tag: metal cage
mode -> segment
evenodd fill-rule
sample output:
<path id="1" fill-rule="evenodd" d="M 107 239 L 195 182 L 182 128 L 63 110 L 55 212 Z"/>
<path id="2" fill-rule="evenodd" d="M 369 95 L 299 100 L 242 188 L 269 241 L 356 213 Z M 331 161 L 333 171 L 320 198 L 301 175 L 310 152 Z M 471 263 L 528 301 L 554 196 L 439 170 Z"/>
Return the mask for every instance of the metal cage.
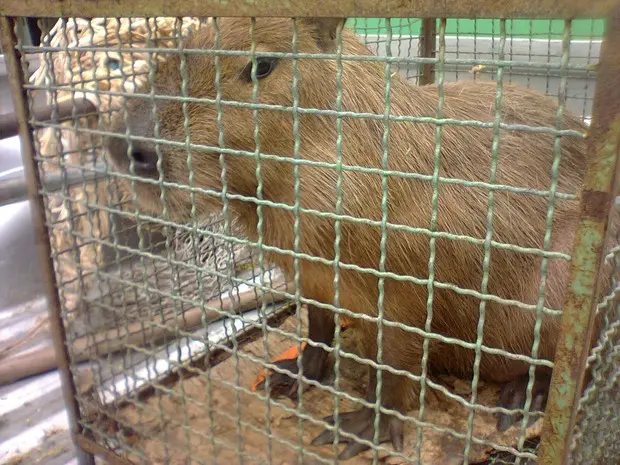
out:
<path id="1" fill-rule="evenodd" d="M 620 139 L 620 5 L 616 0 L 562 1 L 530 0 L 495 2 L 376 1 L 272 2 L 229 0 L 225 2 L 5 1 L 0 7 L 0 31 L 16 112 L 0 118 L 3 136 L 19 131 L 28 185 L 13 183 L 1 187 L 2 202 L 28 197 L 36 208 L 36 223 L 58 363 L 80 463 L 94 463 L 95 455 L 115 463 L 333 463 L 338 461 L 339 439 L 366 444 L 354 461 L 397 463 L 615 463 L 620 460 L 617 432 L 620 427 L 618 310 L 616 173 Z M 549 183 L 543 189 L 496 181 L 497 166 L 502 163 L 502 135 L 512 131 L 553 138 Z M 389 376 L 403 376 L 420 385 L 420 407 L 408 413 L 390 412 L 407 421 L 403 451 L 392 450 L 379 435 L 381 403 L 363 398 L 364 375 L 360 367 L 371 368 L 379 400 Z M 502 194 L 547 199 L 546 230 L 535 246 L 509 243 L 493 236 L 493 218 Z M 525 406 L 513 406 L 522 418 L 505 434 L 494 429 L 496 415 L 516 413 L 496 406 L 498 386 L 480 377 L 481 359 L 491 354 L 530 364 Z M 453 129 L 492 132 L 491 155 L 483 179 L 467 179 L 456 166 L 451 173 L 441 173 L 442 133 Z M 497 250 L 541 260 L 537 301 L 528 302 L 490 293 L 492 256 Z M 398 124 L 432 125 L 434 164 L 428 173 L 389 169 L 390 127 Z M 522 355 L 485 344 L 485 317 L 501 305 L 536 315 L 532 348 Z M 484 227 L 478 235 L 443 232 L 436 226 L 444 189 L 484 190 Z M 513 82 L 555 98 L 557 109 L 554 126 L 503 122 L 500 109 L 505 88 Z M 362 112 L 343 107 L 342 80 L 346 63 L 383 65 L 383 110 Z M 445 84 L 463 80 L 494 81 L 496 90 L 489 121 L 443 114 Z M 477 302 L 475 334 L 468 341 L 433 331 L 434 294 L 446 291 Z M 387 186 L 390 179 L 426 183 L 433 188 L 427 225 L 410 226 L 392 219 Z M 435 277 L 435 258 L 449 242 L 453 248 L 480 247 L 480 283 L 473 289 Z M 386 257 L 390 234 L 414 234 L 428 239 L 425 278 L 390 271 Z M 377 166 L 356 166 L 345 163 L 347 118 L 379 121 Z M 390 281 L 424 288 L 424 324 L 414 328 L 385 318 Z M 302 60 L 332 62 L 336 94 L 330 108 L 303 107 Z M 382 361 L 384 332 L 395 330 L 423 339 L 420 372 L 409 372 Z M 471 376 L 430 377 L 429 347 L 438 343 L 458 345 L 475 353 Z M 587 161 L 579 194 L 557 190 L 561 142 L 569 138 L 584 140 Z M 374 218 L 352 214 L 343 195 L 344 176 L 381 177 L 382 195 L 366 201 L 378 206 Z M 390 89 L 405 82 L 435 91 L 437 106 L 427 115 L 391 113 Z M 317 54 L 303 53 L 298 23 L 307 19 L 349 18 L 335 30 L 335 48 Z M 292 62 L 289 103 L 259 103 L 261 72 L 271 73 L 270 57 Z M 368 316 L 348 307 L 339 284 L 352 273 L 364 273 L 376 280 L 378 298 Z M 299 135 L 311 117 L 334 126 L 333 159 L 304 160 L 300 153 L 308 139 Z M 554 208 L 562 202 L 579 203 L 573 245 L 568 253 L 551 249 Z M 380 231 L 372 267 L 341 261 L 358 242 L 341 242 L 343 228 Z M 287 158 L 264 150 L 261 125 L 271 124 L 267 113 L 285 114 L 294 138 Z M 254 37 L 257 18 L 282 18 L 291 22 L 292 44 L 269 50 L 258 47 Z M 301 285 L 302 263 L 319 263 L 334 274 L 332 294 L 323 300 L 307 297 Z M 331 170 L 315 195 L 337 195 L 331 212 L 302 205 L 299 192 L 311 170 Z M 561 308 L 549 308 L 545 299 L 547 272 L 554 260 L 571 263 Z M 249 112 L 251 149 L 224 142 L 225 111 Z M 368 437 L 339 428 L 339 416 L 356 405 L 374 409 L 374 433 Z M 554 368 L 543 420 L 531 424 L 535 371 L 542 367 Z M 328 351 L 334 367 L 322 382 L 305 376 L 301 353 L 309 347 Z M 231 71 L 221 62 L 236 63 L 246 60 L 248 95 L 226 99 L 220 87 Z M 300 234 L 313 221 L 329 224 L 330 257 L 306 250 Z M 218 47 L 228 32 L 220 26 L 221 18 L 251 18 L 244 50 Z M 291 166 L 293 203 L 270 197 L 275 185 L 288 179 L 263 180 L 268 162 Z M 54 18 L 38 47 L 17 39 L 16 24 L 24 17 Z M 216 109 L 212 144 L 194 142 L 190 120 L 202 105 Z M 543 318 L 562 320 L 553 363 L 539 354 Z M 328 311 L 335 328 L 334 344 L 307 335 L 313 312 Z M 267 243 L 265 228 L 275 228 L 270 210 L 285 211 L 293 234 L 291 242 Z M 236 159 L 252 160 L 257 186 L 250 196 L 228 184 L 240 172 Z M 188 78 L 201 58 L 213 64 L 214 89 L 200 91 Z M 359 325 L 376 325 L 376 358 L 368 359 L 357 350 Z M 257 237 L 248 236 L 231 211 L 245 202 L 257 216 Z M 163 150 L 185 157 L 174 169 L 188 168 L 187 180 L 163 176 Z M 154 85 L 172 57 L 179 82 L 176 96 Z M 268 391 L 278 373 L 298 378 L 289 390 L 293 404 Z M 372 53 L 361 55 L 343 53 L 343 28 L 349 28 Z M 109 161 L 110 140 L 116 138 L 131 155 L 125 172 Z M 152 143 L 158 173 L 144 176 L 136 150 Z M 205 28 L 215 32 L 212 47 L 188 49 L 185 41 Z M 168 100 L 180 104 L 182 121 L 161 121 L 158 107 Z M 137 123 L 130 127 L 127 106 L 130 99 L 146 102 Z M 138 198 L 148 189 L 157 189 L 157 214 L 145 208 Z M 217 159 L 218 174 L 195 172 L 202 156 Z M 562 128 L 566 111 L 585 121 L 584 131 Z M 324 428 L 334 431 L 324 446 L 310 445 L 310 436 Z M 152 138 L 133 134 L 134 125 L 152 125 Z M 277 254 L 290 258 L 290 270 L 270 258 Z M 172 127 L 181 135 L 179 142 L 160 135 Z M 220 206 L 207 216 L 201 209 L 210 199 Z M 196 184 L 196 176 L 222 185 L 218 188 Z M 335 427 L 321 416 L 335 408 Z M 523 217 L 513 220 L 516 230 L 531 220 Z M 110 129 L 122 120 L 124 132 Z"/>

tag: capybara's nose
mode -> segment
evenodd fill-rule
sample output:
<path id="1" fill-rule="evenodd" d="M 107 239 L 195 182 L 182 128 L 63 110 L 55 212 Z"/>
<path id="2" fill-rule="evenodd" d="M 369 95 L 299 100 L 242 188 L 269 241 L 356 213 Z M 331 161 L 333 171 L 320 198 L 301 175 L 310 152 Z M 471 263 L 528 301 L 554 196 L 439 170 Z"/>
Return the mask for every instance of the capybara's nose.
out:
<path id="1" fill-rule="evenodd" d="M 139 176 L 150 177 L 158 177 L 158 155 L 155 150 L 138 143 L 139 144 L 134 143 L 132 148 L 129 153 L 129 157 L 133 160 L 133 166 L 135 174 Z"/>
<path id="2" fill-rule="evenodd" d="M 130 149 L 127 142 L 123 137 L 110 137 L 107 142 L 108 152 L 113 162 L 121 169 L 130 173 L 132 172 L 131 168 L 133 164 L 133 171 L 137 176 L 155 178 L 159 178 L 158 161 L 158 155 L 154 147 L 149 144 L 138 141 L 132 141 Z"/>

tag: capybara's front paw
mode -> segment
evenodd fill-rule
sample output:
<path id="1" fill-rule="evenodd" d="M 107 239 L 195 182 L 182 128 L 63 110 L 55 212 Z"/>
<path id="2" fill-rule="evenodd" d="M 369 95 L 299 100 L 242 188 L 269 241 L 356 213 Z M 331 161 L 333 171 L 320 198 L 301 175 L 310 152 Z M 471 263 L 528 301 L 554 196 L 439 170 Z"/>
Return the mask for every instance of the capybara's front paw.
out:
<path id="1" fill-rule="evenodd" d="M 527 387 L 529 380 L 528 373 L 514 380 L 503 385 L 501 389 L 498 405 L 506 409 L 512 410 L 524 408 L 526 399 Z M 537 374 L 532 389 L 532 397 L 529 412 L 533 412 L 529 415 L 527 427 L 531 426 L 540 416 L 539 412 L 544 411 L 546 404 L 551 379 L 549 375 L 543 375 Z M 505 431 L 515 423 L 524 417 L 521 413 L 510 414 L 502 413 L 497 413 L 497 429 L 501 432 Z"/>
<path id="2" fill-rule="evenodd" d="M 367 408 L 345 413 L 339 413 L 339 431 L 349 433 L 354 435 L 360 439 L 372 442 L 374 437 L 375 430 L 374 426 L 375 420 L 375 414 L 374 410 Z M 403 435 L 403 421 L 393 416 L 381 414 L 379 425 L 379 443 L 390 441 L 396 451 L 402 451 L 404 442 Z M 359 442 L 355 439 L 347 436 L 339 435 L 339 442 L 346 442 L 348 444 L 338 457 L 339 460 L 347 460 L 356 456 L 366 450 L 370 449 L 369 445 Z M 333 442 L 335 435 L 335 429 L 326 429 L 312 441 L 312 445 L 325 445 Z M 333 425 L 335 423 L 334 414 L 323 420 Z"/>
<path id="3" fill-rule="evenodd" d="M 288 374 L 270 370 L 268 375 L 269 377 L 269 387 L 270 395 L 275 398 L 282 397 L 288 397 L 296 401 L 298 394 L 298 380 Z M 295 375 L 298 373 L 297 358 L 292 359 L 283 360 L 273 363 L 279 368 L 290 371 Z M 258 386 L 259 389 L 266 389 L 266 380 L 263 380 Z"/>
<path id="4" fill-rule="evenodd" d="M 268 371 L 269 383 L 269 391 L 271 396 L 275 398 L 284 396 L 296 401 L 298 394 L 298 379 L 294 376 L 298 374 L 298 354 L 297 347 L 295 346 L 290 348 L 275 359 L 273 363 L 280 369 L 286 370 L 292 374 L 282 373 L 272 369 Z M 303 372 L 304 378 L 318 381 L 322 381 L 325 376 L 327 364 L 327 352 L 319 348 L 303 344 L 302 360 Z M 267 384 L 264 375 L 260 375 L 254 386 L 254 390 L 259 389 L 265 389 Z"/>

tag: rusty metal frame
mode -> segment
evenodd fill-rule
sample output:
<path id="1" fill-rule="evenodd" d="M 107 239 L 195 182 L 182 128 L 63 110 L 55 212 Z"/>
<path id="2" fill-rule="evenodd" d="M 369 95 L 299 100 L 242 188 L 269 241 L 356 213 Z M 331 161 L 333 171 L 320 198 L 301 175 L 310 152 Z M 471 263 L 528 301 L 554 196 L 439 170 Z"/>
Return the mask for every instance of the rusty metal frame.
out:
<path id="1" fill-rule="evenodd" d="M 419 41 L 419 48 L 421 57 L 428 58 L 435 58 L 436 52 L 436 34 L 437 22 L 436 18 L 426 18 L 422 20 Z M 420 85 L 432 84 L 435 80 L 435 63 L 424 63 L 422 66 L 422 70 L 419 81 Z"/>
<path id="2" fill-rule="evenodd" d="M 30 202 L 41 265 L 46 294 L 50 324 L 58 366 L 60 372 L 65 402 L 67 408 L 72 438 L 76 447 L 79 465 L 95 465 L 94 455 L 79 447 L 78 437 L 84 434 L 80 422 L 80 410 L 77 399 L 77 391 L 70 368 L 69 348 L 65 345 L 66 336 L 62 317 L 60 300 L 57 291 L 57 285 L 48 232 L 46 226 L 46 216 L 43 198 L 39 193 L 42 187 L 42 181 L 36 165 L 33 135 L 28 124 L 31 118 L 25 86 L 25 78 L 21 64 L 21 54 L 16 47 L 18 41 L 15 31 L 16 18 L 0 17 L 0 41 L 6 61 L 9 80 L 21 142 L 22 161 L 26 175 Z"/>
<path id="3" fill-rule="evenodd" d="M 620 144 L 620 87 L 617 82 L 620 75 L 620 5 L 608 19 L 598 67 L 592 122 L 587 144 L 588 163 L 580 207 L 580 221 L 576 232 L 571 264 L 571 277 L 563 307 L 562 334 L 557 346 L 551 388 L 546 410 L 539 456 L 543 463 L 551 465 L 567 463 L 571 436 L 574 429 L 578 401 L 581 394 L 588 353 L 593 330 L 600 274 L 606 236 L 608 232 L 609 219 L 614 207 L 616 177 L 618 176 Z"/>
<path id="4" fill-rule="evenodd" d="M 608 214 L 612 207 L 620 141 L 620 51 L 620 0 L 457 0 L 441 2 L 434 0 L 326 0 L 319 1 L 301 0 L 278 2 L 270 0 L 179 0 L 172 2 L 165 0 L 48 0 L 3 0 L 0 4 L 0 30 L 3 50 L 6 57 L 22 144 L 22 157 L 27 174 L 29 195 L 32 205 L 48 298 L 52 331 L 63 383 L 63 391 L 69 412 L 72 435 L 78 450 L 80 464 L 93 464 L 95 454 L 115 463 L 126 463 L 123 459 L 92 441 L 83 432 L 65 337 L 45 221 L 43 199 L 38 195 L 42 185 L 35 161 L 32 135 L 29 129 L 30 114 L 24 89 L 24 79 L 14 29 L 15 19 L 4 16 L 63 17 L 179 16 L 382 17 L 415 17 L 424 19 L 423 40 L 426 46 L 422 51 L 432 54 L 434 47 L 432 23 L 438 18 L 574 19 L 579 18 L 609 18 L 599 66 L 592 124 L 588 140 L 588 164 L 572 261 L 571 278 L 564 307 L 561 339 L 558 345 L 551 388 L 538 457 L 541 464 L 559 465 L 566 462 L 575 419 L 576 406 L 581 390 L 590 336 L 592 332 L 597 280 L 608 223 Z M 422 74 L 422 83 L 432 82 L 432 66 Z"/>
<path id="5" fill-rule="evenodd" d="M 133 465 L 133 463 L 123 458 L 96 442 L 82 435 L 77 435 L 76 441 L 79 448 L 84 451 L 100 458 L 111 464 L 118 465 Z"/>
<path id="6" fill-rule="evenodd" d="M 619 4 L 618 0 L 458 0 L 447 1 L 427 0 L 297 0 L 280 1 L 268 0 L 134 0 L 130 1 L 116 0 L 3 0 L 0 4 L 0 15 L 46 17 L 91 17 L 102 16 L 119 17 L 170 16 L 221 16 L 324 17 L 386 17 L 451 18 L 559 19 L 598 18 L 606 17 Z"/>

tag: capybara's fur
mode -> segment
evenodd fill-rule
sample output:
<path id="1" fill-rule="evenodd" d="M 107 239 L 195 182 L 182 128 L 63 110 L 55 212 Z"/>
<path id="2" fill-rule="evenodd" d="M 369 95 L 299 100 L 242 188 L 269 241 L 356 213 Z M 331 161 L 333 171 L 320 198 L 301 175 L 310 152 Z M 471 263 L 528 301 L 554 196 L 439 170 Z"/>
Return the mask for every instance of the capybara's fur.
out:
<path id="1" fill-rule="evenodd" d="M 341 214 L 371 220 L 372 224 L 341 220 L 340 263 L 378 271 L 381 259 L 382 175 L 352 168 L 381 169 L 384 157 L 389 171 L 425 175 L 425 179 L 390 174 L 387 178 L 387 223 L 416 228 L 414 232 L 388 227 L 384 268 L 387 273 L 424 280 L 418 283 L 386 277 L 383 304 L 385 319 L 424 329 L 428 308 L 432 308 L 431 332 L 475 342 L 482 309 L 485 315 L 482 345 L 518 354 L 531 355 L 537 311 L 507 304 L 505 300 L 536 306 L 540 293 L 542 255 L 533 251 L 544 247 L 550 196 L 499 189 L 490 191 L 486 183 L 548 191 L 552 185 L 556 136 L 549 132 L 444 124 L 440 136 L 440 153 L 436 153 L 437 127 L 431 122 L 388 121 L 383 116 L 436 117 L 438 110 L 438 87 L 411 85 L 397 73 L 391 75 L 388 98 L 385 63 L 346 60 L 346 55 L 373 55 L 351 30 L 342 29 L 342 111 L 378 115 L 375 119 L 343 115 L 341 153 L 343 166 Z M 312 212 L 335 213 L 337 202 L 337 118 L 333 115 L 317 115 L 304 109 L 337 110 L 337 60 L 299 58 L 297 90 L 299 111 L 294 111 L 293 62 L 283 57 L 270 75 L 260 81 L 259 103 L 279 106 L 258 111 L 260 152 L 286 158 L 282 161 L 261 157 L 262 199 L 288 207 L 263 206 L 263 244 L 285 250 L 295 249 L 295 182 L 293 158 L 299 157 L 299 252 L 327 260 L 335 259 L 335 220 Z M 253 85 L 248 73 L 249 56 L 220 56 L 218 84 L 214 55 L 186 54 L 184 68 L 188 81 L 186 92 L 190 97 L 252 102 Z M 222 104 L 222 120 L 218 122 L 218 104 L 189 102 L 186 107 L 191 143 L 218 147 L 220 134 L 226 149 L 256 152 L 253 109 Z M 497 82 L 467 82 L 443 85 L 442 117 L 463 121 L 495 122 Z M 504 83 L 498 117 L 503 124 L 556 128 L 556 100 L 528 89 Z M 378 315 L 379 277 L 348 268 L 340 268 L 340 305 L 354 312 Z M 383 363 L 415 373 L 420 373 L 423 337 L 385 325 L 383 332 Z M 586 165 L 585 144 L 581 137 L 561 137 L 556 192 L 579 194 Z M 475 350 L 430 339 L 429 371 L 472 378 Z M 334 265 L 301 259 L 302 296 L 329 304 L 334 301 Z M 249 197 L 257 197 L 257 161 L 251 156 L 226 153 L 227 193 Z M 577 217 L 578 200 L 555 199 L 549 251 L 571 253 Z M 257 51 L 292 52 L 293 29 L 291 20 L 257 19 L 253 30 Z M 337 51 L 329 21 L 299 20 L 297 45 L 300 52 L 316 53 Z M 207 151 L 196 149 L 191 151 L 195 186 L 218 191 L 222 190 L 220 154 L 214 149 Z M 527 372 L 528 364 L 483 352 L 479 370 L 482 380 L 505 383 Z M 187 137 L 181 101 L 158 102 L 159 137 L 184 143 Z M 404 411 L 414 406 L 419 385 L 384 372 L 384 406 Z M 548 262 L 544 307 L 557 310 L 561 307 L 569 270 L 568 261 L 552 257 Z M 219 48 L 250 51 L 249 19 L 219 19 Z M 164 180 L 189 185 L 187 148 L 162 145 Z M 159 68 L 155 80 L 156 94 L 182 96 L 180 56 Z M 133 134 L 153 137 L 149 99 L 131 102 L 127 120 Z M 560 317 L 546 315 L 541 323 L 538 355 L 552 361 L 560 330 Z M 240 219 L 251 239 L 257 239 L 257 204 L 237 198 L 228 201 L 230 212 Z M 168 212 L 181 221 L 190 219 L 192 201 L 189 192 L 167 188 Z M 156 214 L 161 211 L 159 187 L 139 182 L 138 193 L 143 205 Z M 366 357 L 376 359 L 376 324 L 358 322 Z M 205 25 L 188 41 L 187 48 L 214 49 L 214 26 Z M 221 195 L 195 194 L 197 213 L 222 209 Z M 294 264 L 292 255 L 275 252 L 268 257 L 293 277 Z M 565 111 L 561 129 L 586 130 L 579 118 Z M 127 167 L 123 143 L 111 142 L 118 166 Z M 495 179 L 491 175 L 494 134 L 498 137 Z M 154 150 L 148 143 L 135 142 L 139 150 Z M 428 230 L 442 233 L 431 241 Z M 483 309 L 479 293 L 488 295 Z M 317 161 L 333 166 L 316 166 Z"/>

